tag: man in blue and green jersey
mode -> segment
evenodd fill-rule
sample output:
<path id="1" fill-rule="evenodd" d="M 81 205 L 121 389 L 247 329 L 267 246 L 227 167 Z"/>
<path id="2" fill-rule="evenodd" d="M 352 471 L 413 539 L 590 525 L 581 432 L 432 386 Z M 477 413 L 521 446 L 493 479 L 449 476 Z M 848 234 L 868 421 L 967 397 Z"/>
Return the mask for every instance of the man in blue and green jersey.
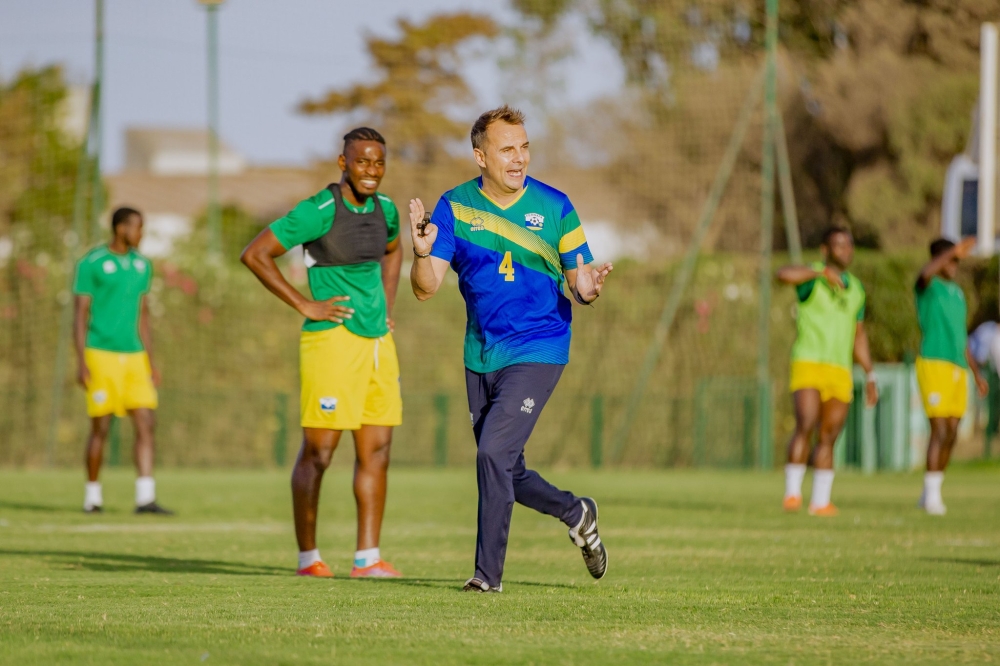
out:
<path id="1" fill-rule="evenodd" d="M 813 434 L 818 431 L 818 445 L 813 454 L 815 469 L 809 513 L 816 516 L 836 516 L 837 510 L 830 500 L 834 476 L 833 463 L 833 447 L 843 428 L 854 393 L 852 366 L 856 360 L 866 372 L 866 403 L 870 408 L 877 402 L 878 392 L 864 324 L 865 292 L 860 280 L 847 270 L 854 257 L 853 237 L 847 229 L 833 226 L 824 235 L 821 248 L 824 261 L 810 266 L 785 266 L 776 273 L 781 282 L 795 286 L 798 298 L 797 337 L 792 350 L 790 389 L 792 393 L 796 424 L 795 431 L 789 444 L 786 468 L 786 487 L 783 503 L 784 511 L 797 512 L 802 506 L 801 488 L 809 456 Z"/>
<path id="2" fill-rule="evenodd" d="M 967 371 L 971 369 L 980 394 L 986 395 L 988 386 L 968 348 L 966 300 L 962 289 L 955 281 L 960 260 L 971 252 L 977 241 L 973 236 L 957 244 L 943 238 L 935 240 L 930 246 L 931 259 L 922 269 L 915 286 L 917 312 L 922 339 L 915 369 L 924 407 L 930 423 L 930 437 L 927 450 L 924 488 L 919 504 L 929 515 L 943 515 L 947 512 L 940 493 L 944 474 L 957 436 L 959 423 L 967 408 L 968 379 Z"/>
<path id="3" fill-rule="evenodd" d="M 399 243 L 399 215 L 394 203 L 377 189 L 386 171 L 386 140 L 374 129 L 362 127 L 347 133 L 339 160 L 342 179 L 299 203 L 290 213 L 271 224 L 243 251 L 242 260 L 270 291 L 306 318 L 300 338 L 301 417 L 304 439 L 292 475 L 293 509 L 299 552 L 298 575 L 331 578 L 332 572 L 320 556 L 316 543 L 316 522 L 321 483 L 343 431 L 352 430 L 356 454 L 354 488 L 358 512 L 357 548 L 351 577 L 396 577 L 401 574 L 380 556 L 379 539 L 384 510 L 392 430 L 402 419 L 399 366 L 392 334 L 391 310 L 395 299 L 402 256 Z M 306 298 L 285 279 L 274 260 L 296 246 L 302 244 L 312 299 Z"/>
<path id="4" fill-rule="evenodd" d="M 420 199 L 410 201 L 410 222 L 415 258 L 411 272 L 412 289 L 419 300 L 427 300 L 438 290 L 450 265 L 457 272 L 468 315 L 464 351 L 470 419 L 477 444 L 477 477 L 479 492 L 478 531 L 474 575 L 463 587 L 468 592 L 500 592 L 513 503 L 517 502 L 559 519 L 568 526 L 570 539 L 580 548 L 591 576 L 601 579 L 607 570 L 607 554 L 598 534 L 596 502 L 556 488 L 525 466 L 524 447 L 569 358 L 571 302 L 563 293 L 567 286 L 576 302 L 587 306 L 597 299 L 612 265 L 588 266 L 593 260 L 576 211 L 565 194 L 527 176 L 530 154 L 522 113 L 505 105 L 481 115 L 471 130 L 473 153 L 482 175 L 443 194 L 428 222 Z"/>
<path id="5" fill-rule="evenodd" d="M 97 514 L 103 510 L 103 494 L 99 476 L 104 449 L 113 416 L 131 416 L 136 432 L 134 459 L 138 475 L 135 486 L 136 513 L 170 515 L 170 511 L 156 503 L 155 482 L 153 478 L 155 411 L 158 405 L 156 386 L 160 376 L 152 362 L 152 335 L 147 297 L 152 281 L 152 263 L 137 250 L 143 231 L 143 218 L 135 209 L 123 207 L 111 214 L 112 240 L 89 251 L 78 263 L 73 290 L 75 295 L 74 339 L 78 360 L 78 381 L 87 391 L 87 411 L 92 423 L 86 454 L 88 481 L 85 488 L 84 511 Z"/>

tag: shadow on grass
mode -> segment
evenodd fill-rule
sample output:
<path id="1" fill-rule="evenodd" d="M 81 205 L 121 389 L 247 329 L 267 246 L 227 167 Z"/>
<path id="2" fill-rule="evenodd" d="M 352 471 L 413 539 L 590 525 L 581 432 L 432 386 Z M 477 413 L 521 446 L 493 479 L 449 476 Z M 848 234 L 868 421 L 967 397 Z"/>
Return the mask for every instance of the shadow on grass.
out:
<path id="1" fill-rule="evenodd" d="M 65 506 L 53 505 L 35 504 L 3 500 L 0 500 L 0 510 L 5 509 L 24 511 L 30 511 L 56 513 L 83 513 L 82 509 L 78 506 Z"/>
<path id="2" fill-rule="evenodd" d="M 704 502 L 684 500 L 647 499 L 641 498 L 600 498 L 599 507 L 615 507 L 639 509 L 651 509 L 681 511 L 708 511 L 712 512 L 729 511 L 739 508 L 735 503 L 717 502 Z"/>
<path id="3" fill-rule="evenodd" d="M 447 579 L 423 578 L 359 578 L 339 577 L 335 579 L 339 582 L 347 582 L 363 584 L 392 584 L 417 587 L 425 587 L 439 589 L 447 589 L 451 588 L 457 591 L 461 591 L 465 581 L 451 578 Z M 527 586 L 548 588 L 577 589 L 578 586 L 556 583 L 546 583 L 510 580 L 512 581 L 505 581 L 507 585 Z"/>
<path id="4" fill-rule="evenodd" d="M 56 563 L 72 569 L 83 569 L 96 572 L 141 572 L 240 575 L 264 576 L 269 575 L 288 575 L 288 568 L 245 564 L 237 562 L 176 558 L 156 556 L 74 551 L 18 550 L 0 549 L 0 556 L 50 557 L 56 559 Z"/>
<path id="5" fill-rule="evenodd" d="M 967 559 L 955 558 L 933 557 L 922 557 L 921 560 L 932 562 L 952 564 L 962 564 L 989 567 L 1000 567 L 1000 559 Z"/>

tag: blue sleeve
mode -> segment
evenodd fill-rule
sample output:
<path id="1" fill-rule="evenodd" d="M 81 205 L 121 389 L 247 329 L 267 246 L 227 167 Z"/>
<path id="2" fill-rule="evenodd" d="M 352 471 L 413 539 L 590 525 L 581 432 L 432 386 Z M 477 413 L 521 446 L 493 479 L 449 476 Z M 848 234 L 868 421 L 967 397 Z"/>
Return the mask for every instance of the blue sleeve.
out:
<path id="1" fill-rule="evenodd" d="M 454 215 L 447 197 L 442 195 L 432 215 L 431 222 L 437 226 L 438 230 L 437 238 L 431 251 L 431 256 L 437 257 L 450 262 L 454 256 L 455 252 L 454 225 Z"/>

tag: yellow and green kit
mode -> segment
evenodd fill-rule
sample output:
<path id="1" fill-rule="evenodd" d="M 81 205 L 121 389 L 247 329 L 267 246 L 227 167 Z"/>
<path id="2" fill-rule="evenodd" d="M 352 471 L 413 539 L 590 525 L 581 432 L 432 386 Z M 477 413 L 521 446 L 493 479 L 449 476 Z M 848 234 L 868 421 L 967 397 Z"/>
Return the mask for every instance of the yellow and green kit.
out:
<path id="1" fill-rule="evenodd" d="M 363 425 L 397 426 L 403 421 L 399 368 L 395 345 L 387 324 L 387 306 L 381 274 L 381 262 L 387 247 L 399 235 L 399 213 L 390 198 L 380 193 L 370 197 L 359 207 L 344 199 L 336 182 L 300 203 L 285 216 L 272 223 L 270 228 L 285 249 L 302 244 L 312 299 L 325 300 L 335 296 L 350 297 L 342 304 L 354 309 L 353 316 L 342 324 L 329 321 L 305 320 L 300 339 L 301 420 L 302 427 L 338 430 L 357 430 Z"/>
<path id="2" fill-rule="evenodd" d="M 833 287 L 824 278 L 817 278 L 797 286 L 798 306 L 797 328 L 798 334 L 792 350 L 790 389 L 792 393 L 805 389 L 817 389 L 823 402 L 833 399 L 849 404 L 853 398 L 853 380 L 851 372 L 855 337 L 858 323 L 864 320 L 866 294 L 860 280 L 845 270 L 841 275 L 845 288 Z M 823 271 L 823 264 L 818 263 L 810 266 L 818 271 Z"/>
<path id="3" fill-rule="evenodd" d="M 967 310 L 966 300 L 962 288 L 953 281 L 933 277 L 922 290 L 918 284 L 915 290 L 918 319 L 922 335 L 920 353 L 916 362 L 916 373 L 926 414 L 931 418 L 946 417 L 960 418 L 966 412 L 968 397 L 968 368 L 966 356 L 967 336 L 966 324 Z"/>
<path id="4" fill-rule="evenodd" d="M 74 285 L 74 294 L 91 297 L 91 301 L 84 361 L 90 373 L 90 380 L 87 385 L 87 410 L 90 417 L 99 417 L 113 414 L 122 417 L 130 410 L 144 408 L 155 409 L 158 405 L 157 393 L 152 381 L 150 363 L 139 334 L 139 323 L 142 299 L 149 290 L 152 282 L 152 263 L 133 248 L 123 254 L 115 253 L 106 245 L 101 245 L 88 252 L 78 263 Z"/>

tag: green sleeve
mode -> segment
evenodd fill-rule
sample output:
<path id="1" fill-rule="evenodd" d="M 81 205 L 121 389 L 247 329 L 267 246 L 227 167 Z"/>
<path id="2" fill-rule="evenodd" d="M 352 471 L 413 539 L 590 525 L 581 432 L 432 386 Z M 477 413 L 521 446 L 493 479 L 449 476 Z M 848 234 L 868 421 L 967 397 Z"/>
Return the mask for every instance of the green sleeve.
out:
<path id="1" fill-rule="evenodd" d="M 89 255 L 85 255 L 79 262 L 77 266 L 75 279 L 73 289 L 74 294 L 94 296 L 94 292 L 93 275 L 90 262 L 88 261 Z"/>
<path id="2" fill-rule="evenodd" d="M 319 238 L 328 232 L 333 222 L 336 205 L 329 203 L 322 211 L 316 201 L 317 196 L 302 201 L 291 211 L 285 216 L 271 223 L 270 228 L 283 247 L 287 250 L 304 243 L 310 242 Z"/>
<path id="3" fill-rule="evenodd" d="M 151 261 L 147 258 L 143 257 L 146 263 L 146 268 L 145 275 L 146 277 L 144 286 L 142 290 L 142 294 L 146 294 L 150 292 L 153 276 L 153 265 Z"/>
<path id="4" fill-rule="evenodd" d="M 398 209 L 392 200 L 388 197 L 380 193 L 377 193 L 385 217 L 388 230 L 388 242 L 392 242 L 398 237 L 400 228 L 400 219 Z"/>
<path id="5" fill-rule="evenodd" d="M 799 302 L 805 302 L 811 294 L 816 284 L 816 279 L 813 279 L 796 286 L 796 291 Z"/>

